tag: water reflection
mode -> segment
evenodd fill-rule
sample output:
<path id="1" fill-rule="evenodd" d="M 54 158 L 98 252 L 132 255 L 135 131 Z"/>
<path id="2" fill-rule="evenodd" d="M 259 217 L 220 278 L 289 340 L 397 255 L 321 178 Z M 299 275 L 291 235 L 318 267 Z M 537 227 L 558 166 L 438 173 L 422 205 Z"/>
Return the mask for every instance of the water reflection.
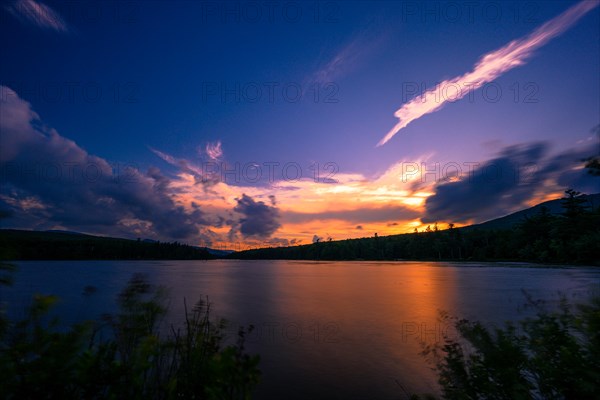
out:
<path id="1" fill-rule="evenodd" d="M 403 398 L 401 386 L 410 392 L 433 392 L 436 387 L 435 376 L 420 354 L 422 342 L 430 343 L 441 340 L 442 332 L 448 328 L 438 323 L 438 312 L 442 309 L 459 316 L 496 323 L 525 316 L 530 311 L 521 307 L 525 300 L 520 290 L 527 290 L 533 297 L 557 300 L 558 291 L 582 298 L 600 286 L 600 271 L 596 269 L 509 268 L 492 265 L 408 262 L 381 263 L 373 262 L 221 261 L 121 262 L 21 262 L 14 288 L 0 295 L 12 304 L 11 313 L 17 313 L 26 298 L 35 292 L 56 293 L 63 299 L 58 311 L 69 323 L 83 317 L 92 318 L 102 312 L 114 311 L 114 298 L 133 273 L 145 273 L 152 282 L 168 286 L 171 291 L 171 322 L 179 323 L 175 317 L 181 315 L 184 296 L 189 306 L 199 298 L 210 297 L 214 314 L 230 319 L 232 337 L 238 325 L 254 324 L 255 330 L 248 340 L 248 351 L 260 353 L 263 382 L 257 390 L 257 399 L 343 398 L 348 399 L 381 398 Z M 90 284 L 99 288 L 95 294 L 84 298 L 80 293 Z"/>

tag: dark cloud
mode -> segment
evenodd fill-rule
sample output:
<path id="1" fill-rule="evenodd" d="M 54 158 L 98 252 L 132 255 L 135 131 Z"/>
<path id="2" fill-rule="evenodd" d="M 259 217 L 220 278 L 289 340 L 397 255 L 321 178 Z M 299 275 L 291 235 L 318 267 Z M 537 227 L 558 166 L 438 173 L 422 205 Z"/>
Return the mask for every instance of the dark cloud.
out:
<path id="1" fill-rule="evenodd" d="M 174 157 L 158 150 L 150 148 L 151 151 L 163 160 L 181 171 L 194 176 L 194 185 L 202 185 L 205 192 L 216 194 L 216 192 L 211 188 L 221 181 L 218 172 L 212 171 L 211 168 L 208 168 L 208 164 L 202 166 L 198 166 L 194 163 L 186 159 Z"/>
<path id="2" fill-rule="evenodd" d="M 354 228 L 358 230 L 363 230 L 363 226 L 362 225 L 358 225 Z"/>
<path id="3" fill-rule="evenodd" d="M 598 178 L 588 173 L 586 169 L 580 168 L 585 164 L 584 160 L 592 156 L 597 156 L 600 152 L 597 145 L 576 150 L 572 149 L 564 152 L 550 159 L 540 172 L 545 176 L 554 176 L 558 185 L 566 189 L 572 188 L 583 193 L 587 193 L 592 194 L 600 192 L 600 183 Z"/>
<path id="4" fill-rule="evenodd" d="M 110 235 L 155 237 L 164 240 L 198 238 L 200 227 L 209 224 L 198 206 L 189 211 L 176 204 L 171 197 L 170 180 L 155 168 L 150 168 L 146 174 L 130 166 L 110 164 L 105 160 L 87 153 L 74 142 L 43 126 L 28 104 L 9 88 L 1 87 L 2 95 L 0 102 L 0 180 L 3 190 L 0 194 L 0 209 L 8 211 L 13 215 L 2 223 L 16 228 L 49 229 L 56 227 Z"/>
<path id="5" fill-rule="evenodd" d="M 523 145 L 511 146 L 503 149 L 497 157 L 484 163 L 467 176 L 456 182 L 446 183 L 437 186 L 435 195 L 428 197 L 425 204 L 426 212 L 421 222 L 428 223 L 440 221 L 465 222 L 469 220 L 479 222 L 498 217 L 526 207 L 528 201 L 534 199 L 538 190 L 543 189 L 545 184 L 552 180 L 565 188 L 571 187 L 584 192 L 593 192 L 598 190 L 597 183 L 581 169 L 575 169 L 583 164 L 580 160 L 592 150 L 587 148 L 566 151 L 551 157 L 546 157 L 548 150 L 548 143 L 533 143 Z"/>
<path id="6" fill-rule="evenodd" d="M 276 207 L 268 205 L 261 201 L 256 201 L 251 197 L 243 193 L 241 198 L 237 199 L 237 204 L 234 208 L 234 211 L 244 216 L 239 219 L 239 230 L 244 237 L 255 237 L 266 238 L 272 235 L 281 225 L 279 221 L 279 211 Z M 275 199 L 274 197 L 270 200 L 274 205 Z"/>
<path id="7" fill-rule="evenodd" d="M 290 211 L 283 213 L 283 218 L 286 223 L 299 223 L 317 220 L 342 220 L 357 223 L 382 222 L 392 220 L 416 218 L 420 215 L 417 211 L 401 205 L 394 205 L 375 208 L 362 208 L 354 210 L 342 210 L 336 211 L 334 210 L 316 213 L 302 213 Z"/>

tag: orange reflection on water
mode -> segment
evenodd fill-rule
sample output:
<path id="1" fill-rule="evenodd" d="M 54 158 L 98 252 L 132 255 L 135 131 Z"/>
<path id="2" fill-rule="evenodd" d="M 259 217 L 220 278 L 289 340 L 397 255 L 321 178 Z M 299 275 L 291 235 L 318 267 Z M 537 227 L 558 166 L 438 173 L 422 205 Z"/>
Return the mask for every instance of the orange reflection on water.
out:
<path id="1" fill-rule="evenodd" d="M 283 330 L 288 326 L 288 334 L 293 334 L 295 340 L 287 347 L 293 358 L 312 360 L 313 365 L 307 367 L 327 371 L 327 366 L 337 366 L 323 382 L 364 382 L 365 393 L 380 390 L 382 395 L 398 389 L 398 383 L 410 391 L 418 393 L 437 391 L 437 385 L 435 376 L 421 354 L 424 343 L 430 344 L 443 340 L 442 334 L 449 329 L 438 321 L 439 310 L 454 310 L 454 268 L 432 263 L 409 263 L 297 262 L 304 268 L 295 268 L 288 273 L 279 275 L 275 286 L 281 295 L 277 303 L 279 314 L 287 315 L 290 321 L 282 321 Z M 303 294 L 291 297 L 284 293 Z M 370 371 L 370 376 L 364 376 L 365 370 Z"/>

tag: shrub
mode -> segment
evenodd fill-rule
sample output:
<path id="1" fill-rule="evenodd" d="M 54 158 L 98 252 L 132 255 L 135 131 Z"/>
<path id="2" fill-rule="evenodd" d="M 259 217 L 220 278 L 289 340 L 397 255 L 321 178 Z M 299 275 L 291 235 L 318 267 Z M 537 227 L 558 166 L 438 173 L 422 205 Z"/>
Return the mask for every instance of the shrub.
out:
<path id="1" fill-rule="evenodd" d="M 35 295 L 27 310 L 25 318 L 19 321 L 10 321 L 4 310 L 0 310 L 0 375 L 2 379 L 0 398 L 11 399 L 37 399 L 41 398 L 80 399 L 118 398 L 140 399 L 249 399 L 260 375 L 258 367 L 259 357 L 246 354 L 244 346 L 245 336 L 252 328 L 240 328 L 236 343 L 226 346 L 223 331 L 225 321 L 210 321 L 210 303 L 199 300 L 190 312 L 185 305 L 185 323 L 182 329 L 171 328 L 171 334 L 160 336 L 160 322 L 166 313 L 166 289 L 149 284 L 142 276 L 134 275 L 117 299 L 119 308 L 117 315 L 106 315 L 101 322 L 88 321 L 77 324 L 67 329 L 61 328 L 58 319 L 49 317 L 49 311 L 58 299 L 54 296 Z M 10 283 L 9 273 L 2 275 L 2 282 Z M 6 272 L 9 268 L 5 263 L 0 269 Z"/>
<path id="2" fill-rule="evenodd" d="M 424 355 L 433 357 L 444 398 L 453 399 L 596 399 L 600 391 L 600 296 L 595 295 L 589 303 L 573 305 L 562 297 L 558 311 L 547 311 L 542 303 L 529 300 L 529 304 L 536 306 L 536 316 L 522 321 L 517 325 L 506 323 L 503 328 L 489 329 L 479 322 L 472 322 L 441 315 L 445 322 L 453 323 L 458 333 L 458 338 L 446 337 L 444 343 L 425 347 Z"/>

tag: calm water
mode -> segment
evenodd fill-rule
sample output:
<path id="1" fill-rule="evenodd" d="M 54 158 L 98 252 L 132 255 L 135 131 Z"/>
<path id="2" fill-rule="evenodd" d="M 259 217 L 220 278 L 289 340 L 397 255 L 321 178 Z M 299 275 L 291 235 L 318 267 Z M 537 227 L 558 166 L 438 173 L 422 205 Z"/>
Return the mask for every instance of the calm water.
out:
<path id="1" fill-rule="evenodd" d="M 435 376 L 420 353 L 422 340 L 429 343 L 440 340 L 443 330 L 452 335 L 452 330 L 438 322 L 439 309 L 458 316 L 497 324 L 531 315 L 531 310 L 525 307 L 524 289 L 535 298 L 556 302 L 560 291 L 573 299 L 585 299 L 591 292 L 600 290 L 600 269 L 503 266 L 495 264 L 475 264 L 406 262 L 342 262 L 236 261 L 150 261 L 20 262 L 13 289 L 2 289 L 0 300 L 9 302 L 12 316 L 20 316 L 32 293 L 58 294 L 62 301 L 57 310 L 66 322 L 97 317 L 100 313 L 114 311 L 116 295 L 134 273 L 145 273 L 150 281 L 170 287 L 172 315 L 180 315 L 184 296 L 189 303 L 207 295 L 213 304 L 213 314 L 230 320 L 232 336 L 237 326 L 252 323 L 256 328 L 249 340 L 248 349 L 261 355 L 262 382 L 256 392 L 256 399 L 305 399 L 309 398 L 346 399 L 405 399 L 400 384 L 410 392 L 437 392 Z M 81 296 L 85 285 L 95 285 L 99 290 L 90 297 Z"/>

